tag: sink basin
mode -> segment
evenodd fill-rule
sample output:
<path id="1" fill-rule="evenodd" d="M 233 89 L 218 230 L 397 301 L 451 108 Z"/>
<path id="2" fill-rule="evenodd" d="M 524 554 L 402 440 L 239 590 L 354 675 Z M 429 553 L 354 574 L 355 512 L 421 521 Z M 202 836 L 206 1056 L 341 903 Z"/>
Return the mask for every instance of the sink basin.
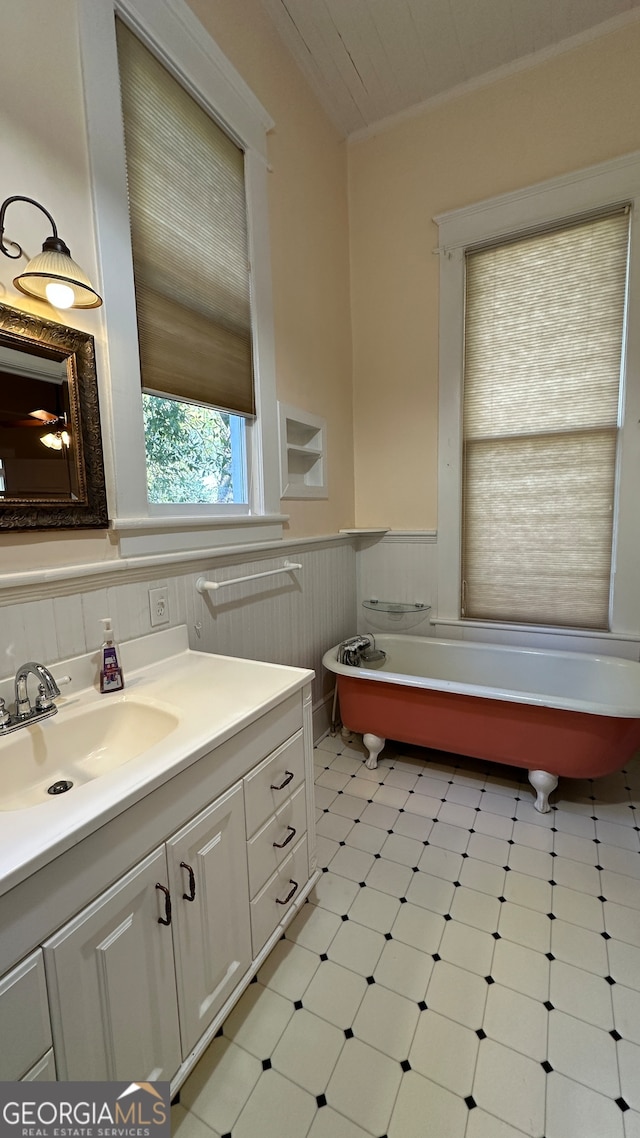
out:
<path id="1" fill-rule="evenodd" d="M 21 729 L 0 741 L 0 811 L 10 811 L 53 802 L 60 796 L 129 762 L 168 736 L 179 723 L 178 716 L 151 703 L 125 697 L 119 700 L 79 709 L 63 708 L 54 717 Z"/>

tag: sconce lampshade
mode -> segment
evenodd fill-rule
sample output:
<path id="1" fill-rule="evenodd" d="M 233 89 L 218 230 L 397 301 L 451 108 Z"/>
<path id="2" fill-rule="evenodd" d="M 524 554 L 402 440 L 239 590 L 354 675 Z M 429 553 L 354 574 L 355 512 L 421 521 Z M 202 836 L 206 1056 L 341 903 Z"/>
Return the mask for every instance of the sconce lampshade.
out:
<path id="1" fill-rule="evenodd" d="M 56 307 L 92 308 L 100 306 L 102 302 L 83 270 L 74 262 L 69 253 L 57 248 L 46 248 L 56 239 L 48 239 L 43 246 L 43 251 L 30 260 L 22 273 L 14 279 L 14 285 L 25 294 L 47 300 Z M 55 244 L 64 245 L 59 239 Z"/>
<path id="2" fill-rule="evenodd" d="M 71 257 L 69 248 L 59 237 L 55 223 L 50 213 L 41 205 L 33 199 L 20 196 L 14 196 L 6 200 L 0 209 L 0 251 L 15 260 L 22 255 L 22 248 L 14 242 L 4 243 L 4 216 L 8 205 L 15 201 L 27 202 L 35 206 L 45 214 L 51 223 L 53 232 L 44 242 L 41 253 L 30 260 L 23 272 L 14 279 L 13 284 L 25 294 L 48 302 L 57 308 L 94 308 L 102 305 L 102 300 L 83 271 Z M 18 252 L 12 253 L 10 247 Z"/>

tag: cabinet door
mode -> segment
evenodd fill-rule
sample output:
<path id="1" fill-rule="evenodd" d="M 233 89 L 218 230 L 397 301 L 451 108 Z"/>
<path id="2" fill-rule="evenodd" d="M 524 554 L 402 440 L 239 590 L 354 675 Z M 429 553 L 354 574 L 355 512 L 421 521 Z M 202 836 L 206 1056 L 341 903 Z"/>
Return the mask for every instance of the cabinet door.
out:
<path id="1" fill-rule="evenodd" d="M 174 939 L 183 1054 L 185 1058 L 241 979 L 251 961 L 251 944 L 243 798 L 242 787 L 239 783 L 185 826 L 166 844 L 175 914 Z"/>
<path id="2" fill-rule="evenodd" d="M 155 884 L 167 885 L 166 858 L 163 846 L 148 857 L 52 937 L 44 946 L 58 1075 L 61 1080 L 170 1080 L 181 1061 L 171 928 L 158 922 L 166 918 L 165 895 Z"/>
<path id="3" fill-rule="evenodd" d="M 23 1077 L 21 1081 L 56 1081 L 56 1070 L 53 1050 L 49 1049 L 46 1053 Z"/>

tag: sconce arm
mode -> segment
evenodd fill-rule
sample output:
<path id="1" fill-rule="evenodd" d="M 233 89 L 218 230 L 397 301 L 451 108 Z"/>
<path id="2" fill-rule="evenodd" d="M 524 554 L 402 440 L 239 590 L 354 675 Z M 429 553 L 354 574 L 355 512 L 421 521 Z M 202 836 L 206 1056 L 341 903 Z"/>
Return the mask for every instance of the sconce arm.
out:
<path id="1" fill-rule="evenodd" d="M 6 211 L 9 205 L 16 201 L 22 201 L 36 206 L 48 219 L 52 227 L 52 236 L 46 240 L 43 246 L 43 250 L 52 250 L 64 253 L 70 257 L 69 250 L 65 243 L 59 238 L 56 223 L 48 210 L 35 200 L 28 197 L 16 195 L 6 199 L 0 208 L 0 248 L 3 254 L 12 259 L 17 259 L 23 255 L 23 249 L 16 243 L 9 240 L 5 246 L 4 231 L 4 220 Z M 17 249 L 17 253 L 13 254 L 8 250 L 7 245 Z"/>

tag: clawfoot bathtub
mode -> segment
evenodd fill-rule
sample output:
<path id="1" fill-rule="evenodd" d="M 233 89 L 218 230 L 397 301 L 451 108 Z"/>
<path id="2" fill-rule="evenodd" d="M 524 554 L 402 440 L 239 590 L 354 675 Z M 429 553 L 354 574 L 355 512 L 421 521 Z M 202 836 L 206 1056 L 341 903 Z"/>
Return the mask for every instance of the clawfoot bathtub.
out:
<path id="1" fill-rule="evenodd" d="M 640 663 L 614 657 L 417 637 L 384 635 L 376 637 L 376 646 L 387 654 L 381 667 L 349 666 L 338 662 L 339 645 L 329 650 L 322 659 L 325 667 L 336 674 L 342 722 L 348 730 L 361 733 L 369 753 L 365 765 L 374 769 L 387 738 L 529 769 L 529 780 L 536 793 L 535 807 L 541 812 L 549 811 L 549 794 L 557 787 L 558 777 L 593 778 L 618 770 L 640 745 Z"/>

